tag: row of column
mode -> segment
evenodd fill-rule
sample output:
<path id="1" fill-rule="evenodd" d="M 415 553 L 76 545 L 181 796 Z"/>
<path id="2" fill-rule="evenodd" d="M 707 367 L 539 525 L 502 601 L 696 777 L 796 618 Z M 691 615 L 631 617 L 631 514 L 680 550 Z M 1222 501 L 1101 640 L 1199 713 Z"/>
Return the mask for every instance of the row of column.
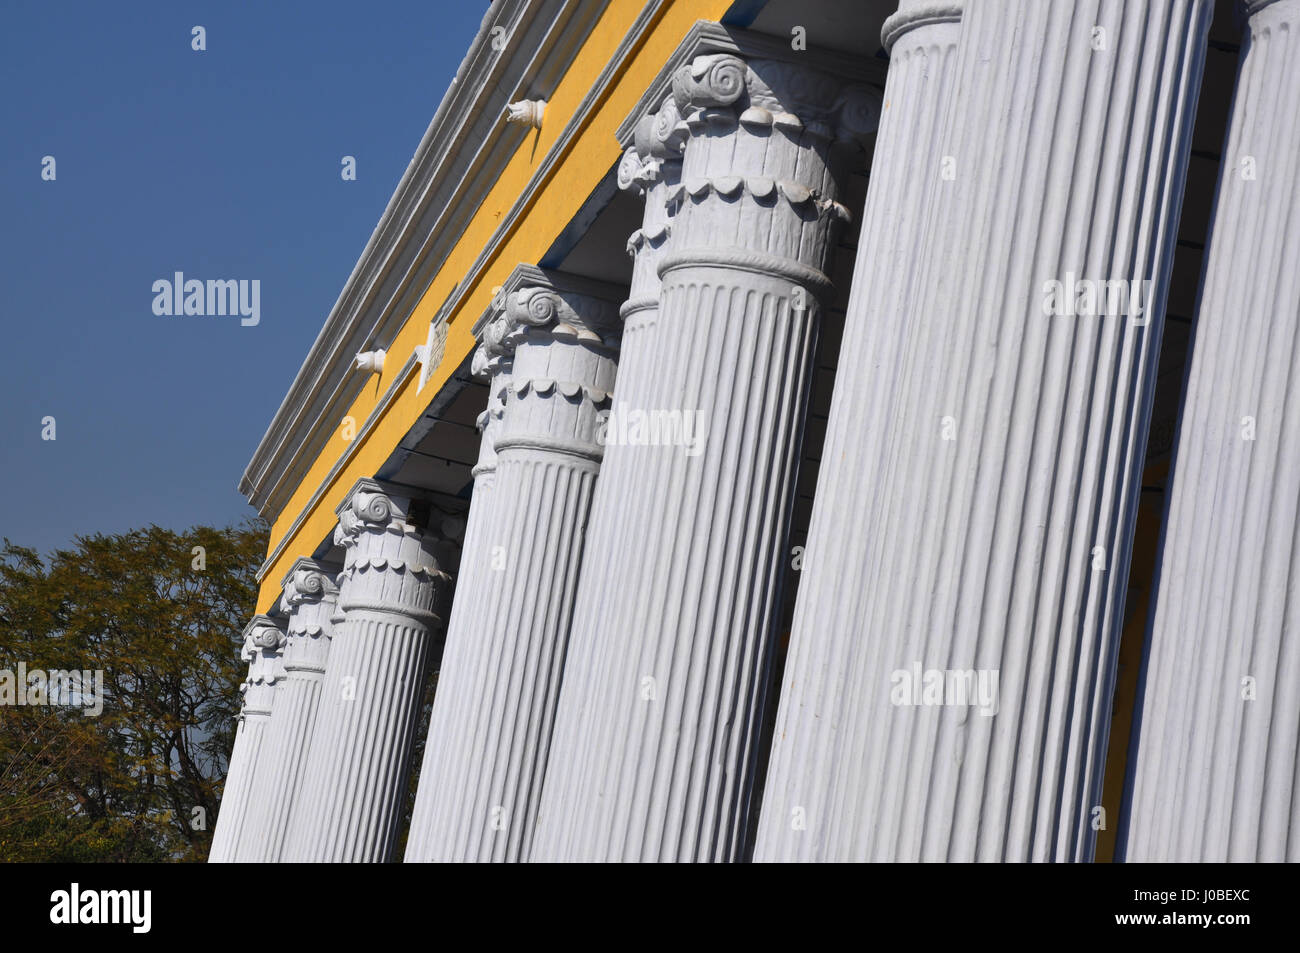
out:
<path id="1" fill-rule="evenodd" d="M 341 568 L 299 558 L 283 582 L 283 620 L 260 614 L 248 626 L 244 654 L 251 664 L 210 856 L 210 861 L 379 861 L 391 859 L 403 817 L 411 751 L 426 682 L 429 655 L 449 594 L 451 576 L 442 567 L 456 567 L 460 533 L 456 516 L 373 480 L 363 479 L 353 487 L 339 509 L 335 541 L 346 553 Z"/>
<path id="2" fill-rule="evenodd" d="M 755 847 L 758 860 L 1090 860 L 1106 815 L 1100 803 L 1119 635 L 1164 306 L 1211 12 L 1208 1 L 969 0 L 960 4 L 912 0 L 884 28 L 892 59 L 882 123 Z M 1300 121 L 1282 105 L 1300 96 L 1300 0 L 1248 0 L 1237 5 L 1244 36 L 1197 314 L 1121 818 L 1121 856 L 1134 861 L 1300 860 L 1300 648 L 1294 637 L 1300 450 L 1286 416 L 1300 410 L 1294 378 L 1300 317 Z M 1049 307 L 1071 276 L 1124 289 L 1129 307 L 1115 311 Z M 949 679 L 931 696 L 929 673 L 967 676 L 954 703 Z"/>
<path id="3" fill-rule="evenodd" d="M 1090 860 L 1104 817 L 1099 801 L 1129 560 L 1164 312 L 1212 5 L 1209 0 L 904 0 L 883 31 L 891 64 L 884 93 L 798 56 L 699 42 L 640 121 L 618 179 L 646 196 L 630 290 L 520 265 L 479 327 L 475 368 L 490 386 L 481 453 L 405 858 L 409 860 Z M 1298 303 L 1300 123 L 1271 105 L 1300 84 L 1294 45 L 1300 0 L 1253 0 L 1242 7 L 1249 24 L 1199 315 L 1125 817 L 1131 859 L 1291 858 L 1300 705 L 1290 600 L 1300 464 L 1286 428 Z M 347 555 L 335 592 L 326 569 L 303 560 L 285 582 L 286 627 L 259 616 L 248 631 L 249 683 L 212 858 L 382 861 L 394 852 L 430 640 L 448 584 L 440 543 L 419 503 L 362 480 L 341 507 L 338 539 Z M 793 492 L 831 250 L 848 212 L 838 198 L 877 134 L 840 360 L 769 759 L 758 743 L 777 639 Z M 1092 297 L 1061 313 L 1053 298 L 1077 279 L 1096 283 Z M 1237 160 L 1248 155 L 1257 176 L 1237 178 Z"/>

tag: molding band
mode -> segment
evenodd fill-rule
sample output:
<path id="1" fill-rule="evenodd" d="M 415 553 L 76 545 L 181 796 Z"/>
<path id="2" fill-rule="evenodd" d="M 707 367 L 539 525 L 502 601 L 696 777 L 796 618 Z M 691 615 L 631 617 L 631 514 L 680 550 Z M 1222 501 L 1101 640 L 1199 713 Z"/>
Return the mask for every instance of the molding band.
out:
<path id="1" fill-rule="evenodd" d="M 833 284 L 821 270 L 778 256 L 756 251 L 742 251 L 724 248 L 698 248 L 673 251 L 666 255 L 659 267 L 660 278 L 665 279 L 670 271 L 692 267 L 716 267 L 753 273 L 772 278 L 787 278 L 791 283 L 807 288 L 820 298 L 829 298 L 833 291 Z"/>
<path id="2" fill-rule="evenodd" d="M 913 3 L 903 0 L 904 9 L 900 9 L 885 20 L 881 34 L 881 41 L 886 53 L 891 53 L 894 45 L 905 33 L 924 26 L 936 24 L 961 21 L 963 13 L 963 4 L 954 0 L 919 0 Z"/>
<path id="3" fill-rule="evenodd" d="M 506 449 L 524 449 L 566 454 L 598 463 L 602 461 L 604 454 L 603 446 L 598 443 L 554 438 L 544 438 L 521 434 L 512 436 L 504 436 L 498 440 L 496 447 L 498 458 Z"/>

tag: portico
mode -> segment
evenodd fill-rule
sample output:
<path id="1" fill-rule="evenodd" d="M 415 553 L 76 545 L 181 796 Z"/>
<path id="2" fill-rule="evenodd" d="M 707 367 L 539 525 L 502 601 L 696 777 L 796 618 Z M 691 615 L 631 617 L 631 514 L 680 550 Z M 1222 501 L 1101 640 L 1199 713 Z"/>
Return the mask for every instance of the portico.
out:
<path id="1" fill-rule="evenodd" d="M 1286 487 L 1285 388 L 1295 178 L 1285 135 L 1243 91 L 1283 85 L 1273 47 L 1300 0 L 1250 0 L 1241 7 L 1249 38 L 1228 151 L 1262 161 L 1262 185 L 1224 176 L 1211 217 L 1236 55 L 1233 27 L 1213 0 L 695 0 L 624 3 L 506 0 L 494 3 L 392 201 L 247 469 L 241 488 L 274 526 L 248 641 L 249 687 L 212 851 L 212 860 L 411 861 L 1095 860 L 1122 824 L 1132 857 L 1254 856 L 1251 837 L 1288 831 L 1299 703 L 1259 666 L 1286 667 L 1283 536 L 1297 516 L 1270 488 Z M 1240 789 L 1181 774 L 1178 615 L 1228 569 L 1209 539 L 1256 558 L 1268 590 L 1232 589 L 1269 623 L 1244 643 L 1223 606 L 1196 643 L 1275 693 L 1269 711 L 1206 702 L 1217 676 L 1195 668 L 1196 737 L 1240 740 L 1206 776 L 1241 762 L 1253 772 Z M 1176 428 L 1189 335 L 1219 343 L 1215 309 L 1241 299 L 1262 316 L 1243 331 L 1259 384 L 1233 384 L 1208 352 L 1196 355 L 1178 450 L 1147 435 Z M 1271 285 L 1245 287 L 1246 222 L 1268 219 Z M 1212 821 L 1203 842 L 1175 838 L 1155 807 L 1170 798 Z M 1221 435 L 1226 412 L 1268 425 L 1253 450 Z M 1232 498 L 1250 532 L 1206 512 Z M 1160 499 L 1173 491 L 1159 574 Z M 1195 288 L 1206 246 L 1211 260 L 1199 313 Z"/>

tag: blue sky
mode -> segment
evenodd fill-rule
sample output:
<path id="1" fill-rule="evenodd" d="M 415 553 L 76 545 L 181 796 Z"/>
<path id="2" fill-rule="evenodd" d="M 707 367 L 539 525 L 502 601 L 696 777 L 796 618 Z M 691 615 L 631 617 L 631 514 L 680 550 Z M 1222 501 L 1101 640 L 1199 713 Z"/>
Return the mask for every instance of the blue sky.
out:
<path id="1" fill-rule="evenodd" d="M 240 475 L 360 254 L 487 10 L 484 0 L 185 2 L 174 0 L 5 0 L 0 9 L 0 308 L 5 360 L 0 380 L 0 535 L 47 552 L 82 532 L 118 532 L 152 523 L 172 528 L 236 521 L 254 512 L 236 489 Z M 236 317 L 155 317 L 152 284 L 178 271 L 191 278 L 260 280 L 260 324 L 245 328 Z M 344 155 L 356 156 L 357 181 L 340 178 Z M 190 49 L 194 25 L 206 27 L 206 51 Z M 42 441 L 42 417 L 55 417 L 56 440 Z M 54 156 L 56 180 L 42 181 L 42 158 Z"/>

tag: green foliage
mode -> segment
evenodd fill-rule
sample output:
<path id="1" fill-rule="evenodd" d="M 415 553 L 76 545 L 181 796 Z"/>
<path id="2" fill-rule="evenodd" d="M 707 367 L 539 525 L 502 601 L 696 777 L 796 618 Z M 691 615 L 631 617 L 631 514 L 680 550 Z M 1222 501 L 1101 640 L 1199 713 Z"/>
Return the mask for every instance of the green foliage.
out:
<path id="1" fill-rule="evenodd" d="M 155 527 L 112 536 L 85 536 L 43 561 L 36 552 L 5 541 L 0 553 L 0 670 L 102 670 L 105 700 L 102 714 L 90 718 L 79 707 L 0 704 L 0 861 L 203 861 L 207 856 L 230 751 L 246 665 L 238 659 L 243 626 L 252 613 L 256 592 L 255 572 L 266 550 L 267 530 L 260 522 L 225 528 L 196 527 L 182 534 Z M 195 568 L 197 546 L 204 547 L 203 568 Z"/>

